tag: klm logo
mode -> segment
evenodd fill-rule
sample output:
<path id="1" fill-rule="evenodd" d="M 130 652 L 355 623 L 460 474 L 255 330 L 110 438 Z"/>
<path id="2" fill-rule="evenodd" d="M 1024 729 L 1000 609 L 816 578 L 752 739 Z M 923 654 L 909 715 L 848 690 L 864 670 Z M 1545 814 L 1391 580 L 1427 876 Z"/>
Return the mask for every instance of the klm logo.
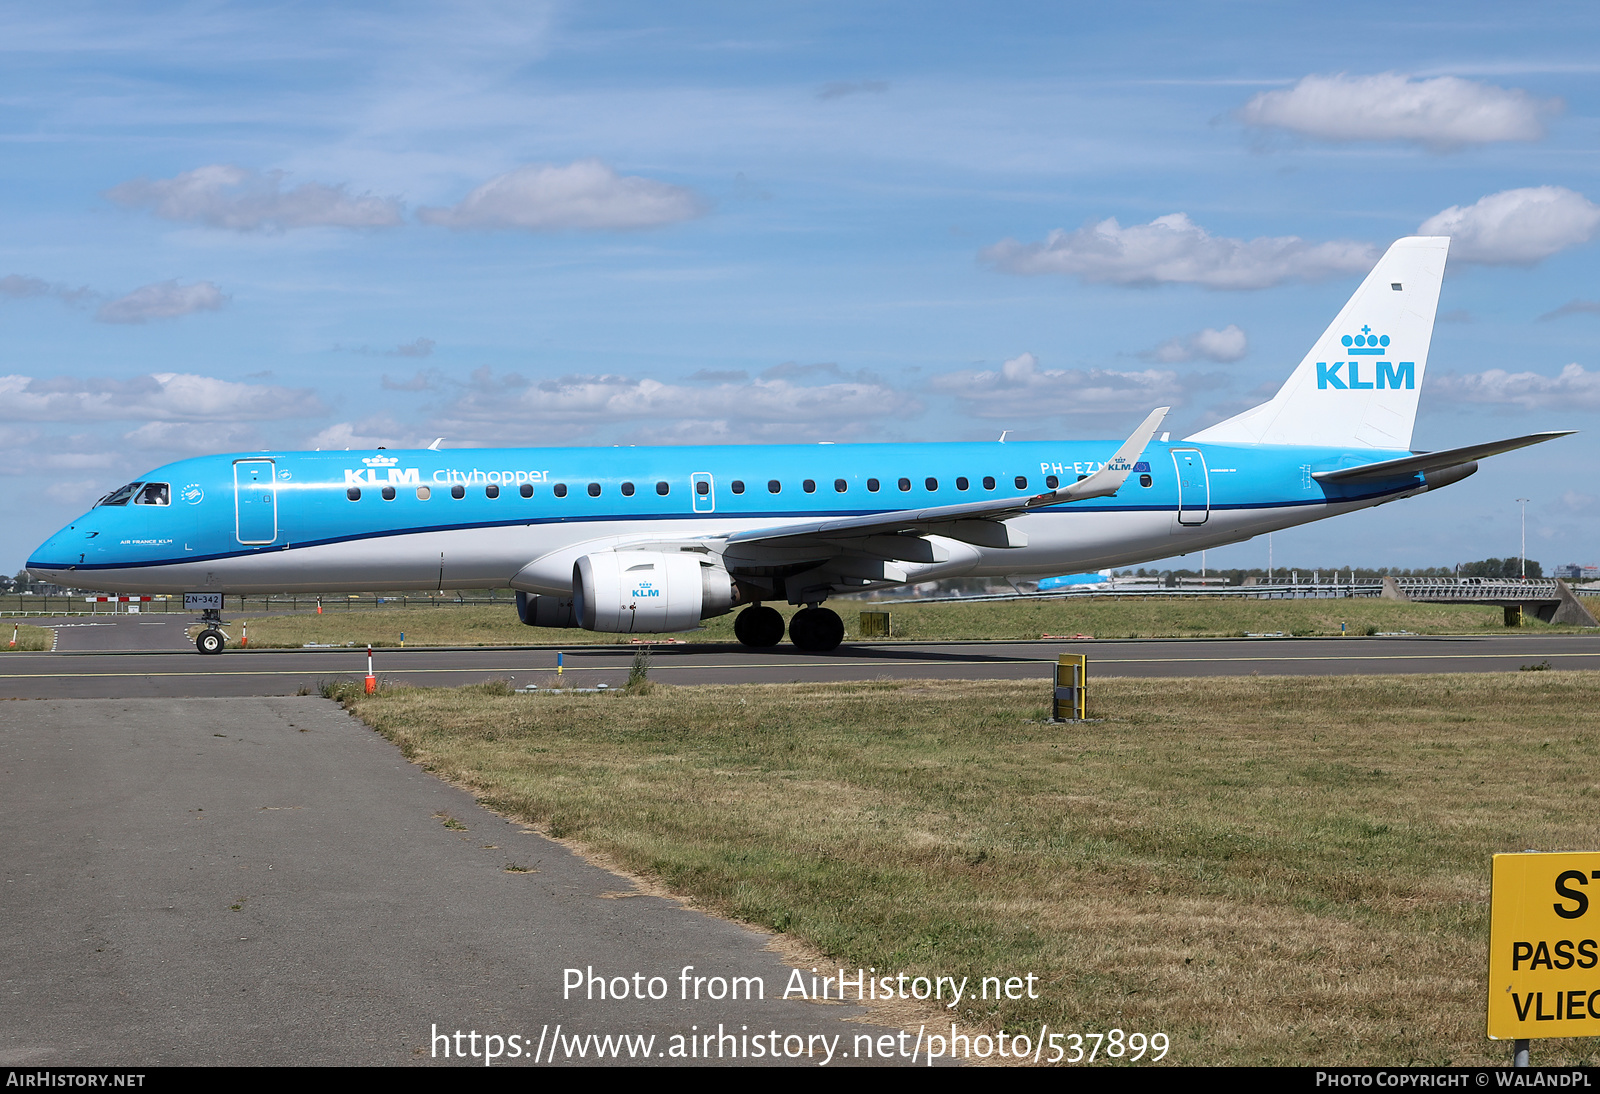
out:
<path id="1" fill-rule="evenodd" d="M 1415 364 L 1409 361 L 1394 362 L 1383 360 L 1369 362 L 1353 359 L 1348 361 L 1316 362 L 1318 389 L 1325 390 L 1415 389 Z M 1389 356 L 1390 336 L 1371 334 L 1369 326 L 1363 326 L 1361 334 L 1343 336 L 1341 341 L 1351 358 Z M 1361 378 L 1367 363 L 1373 368 L 1366 379 Z"/>
<path id="2" fill-rule="evenodd" d="M 344 485 L 348 486 L 383 485 L 400 486 L 404 485 L 415 486 L 421 485 L 420 470 L 415 468 L 398 468 L 390 466 L 385 468 L 385 478 L 380 479 L 376 468 L 370 467 L 363 469 L 344 469 L 345 479 Z"/>

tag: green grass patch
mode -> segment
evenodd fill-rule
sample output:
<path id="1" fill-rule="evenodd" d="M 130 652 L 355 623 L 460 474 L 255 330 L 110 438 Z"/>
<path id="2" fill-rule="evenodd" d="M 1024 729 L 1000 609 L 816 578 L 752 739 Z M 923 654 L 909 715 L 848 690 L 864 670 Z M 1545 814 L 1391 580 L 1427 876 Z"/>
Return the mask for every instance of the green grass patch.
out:
<path id="1" fill-rule="evenodd" d="M 848 641 L 858 641 L 861 610 L 889 610 L 893 639 L 932 640 L 1038 639 L 1045 635 L 1089 634 L 1099 638 L 1178 637 L 1222 637 L 1275 632 L 1305 636 L 1350 634 L 1408 631 L 1419 634 L 1504 633 L 1503 614 L 1497 606 L 1419 604 L 1371 599 L 1319 600 L 1251 600 L 1236 598 L 1085 598 L 1068 600 L 930 604 L 835 601 L 830 604 L 845 620 Z M 308 643 L 395 646 L 400 644 L 437 646 L 614 644 L 631 642 L 633 637 L 571 629 L 530 628 L 521 624 L 510 602 L 502 606 L 395 607 L 357 611 L 331 610 L 322 615 L 281 613 L 249 617 L 250 648 L 299 647 Z M 734 613 L 706 621 L 699 629 L 675 635 L 647 636 L 657 640 L 732 643 Z M 1530 618 L 1523 630 L 1545 633 L 1579 630 L 1546 625 Z M 241 636 L 238 625 L 228 628 L 236 643 Z M 794 609 L 782 607 L 786 618 Z"/>
<path id="2" fill-rule="evenodd" d="M 1168 1032 L 1172 1062 L 1195 1064 L 1504 1064 L 1510 1047 L 1484 1038 L 1489 860 L 1498 850 L 1590 848 L 1600 843 L 1600 715 L 1594 674 L 1555 672 L 1473 676 L 1110 680 L 1095 684 L 1091 713 L 1105 721 L 1079 728 L 1042 724 L 1046 694 L 1006 681 L 660 687 L 610 695 L 517 696 L 502 684 L 453 689 L 339 690 L 334 694 L 421 765 L 469 789 L 492 808 L 574 841 L 721 914 L 797 937 L 845 967 L 934 975 L 1039 975 L 1041 1000 L 965 1004 L 948 1015 L 965 1026 Z M 1595 1063 L 1589 1041 L 1538 1042 L 1538 1063 Z"/>

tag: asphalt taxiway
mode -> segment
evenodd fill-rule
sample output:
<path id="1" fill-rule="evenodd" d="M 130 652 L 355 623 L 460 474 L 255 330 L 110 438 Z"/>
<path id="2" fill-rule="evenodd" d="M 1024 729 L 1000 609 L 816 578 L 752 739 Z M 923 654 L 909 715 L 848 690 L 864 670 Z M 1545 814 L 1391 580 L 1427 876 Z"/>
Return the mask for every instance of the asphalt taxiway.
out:
<path id="1" fill-rule="evenodd" d="M 916 678 L 1041 680 L 1060 652 L 1084 653 L 1090 658 L 1092 678 L 1124 676 L 1315 675 L 1515 671 L 1544 664 L 1553 669 L 1600 669 L 1600 635 L 1383 636 L 1379 637 L 847 643 L 829 654 L 804 654 L 785 644 L 766 650 L 702 643 L 650 643 L 652 678 L 669 684 L 837 681 Z M 91 621 L 81 618 L 35 621 L 57 627 L 54 652 L 0 653 L 0 698 L 189 697 L 284 695 L 316 692 L 325 681 L 366 676 L 365 649 L 233 650 L 214 656 L 200 656 L 185 635 L 189 617 L 175 615 L 163 620 L 136 616 Z M 620 643 L 565 647 L 379 648 L 374 656 L 377 675 L 385 682 L 441 686 L 505 679 L 515 686 L 617 686 L 626 680 L 638 644 Z M 555 675 L 560 652 L 564 672 Z"/>

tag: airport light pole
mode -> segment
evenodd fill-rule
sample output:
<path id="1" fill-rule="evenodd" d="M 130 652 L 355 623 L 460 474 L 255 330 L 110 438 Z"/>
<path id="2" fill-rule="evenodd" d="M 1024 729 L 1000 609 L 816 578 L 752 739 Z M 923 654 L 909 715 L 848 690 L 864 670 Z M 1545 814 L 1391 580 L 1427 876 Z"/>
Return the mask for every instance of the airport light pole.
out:
<path id="1" fill-rule="evenodd" d="M 1517 501 L 1521 507 L 1521 538 L 1520 559 L 1521 579 L 1526 581 L 1526 505 L 1529 499 L 1525 498 L 1518 498 Z"/>

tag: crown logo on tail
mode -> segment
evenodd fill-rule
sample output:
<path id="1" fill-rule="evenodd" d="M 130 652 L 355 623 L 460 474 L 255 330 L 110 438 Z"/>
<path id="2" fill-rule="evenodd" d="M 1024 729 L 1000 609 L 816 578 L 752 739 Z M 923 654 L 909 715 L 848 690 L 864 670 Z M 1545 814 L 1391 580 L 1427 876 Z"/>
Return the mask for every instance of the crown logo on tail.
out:
<path id="1" fill-rule="evenodd" d="M 1351 355 L 1367 355 L 1376 356 L 1387 352 L 1391 341 L 1389 336 L 1372 334 L 1370 326 L 1361 327 L 1362 333 L 1353 336 L 1346 333 L 1341 339 L 1341 343 Z"/>

